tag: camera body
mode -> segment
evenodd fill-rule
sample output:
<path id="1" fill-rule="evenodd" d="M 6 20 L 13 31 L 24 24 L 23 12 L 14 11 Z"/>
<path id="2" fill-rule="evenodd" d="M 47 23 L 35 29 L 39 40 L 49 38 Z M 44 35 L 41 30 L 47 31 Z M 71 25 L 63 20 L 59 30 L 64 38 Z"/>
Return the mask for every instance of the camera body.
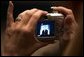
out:
<path id="1" fill-rule="evenodd" d="M 64 22 L 64 15 L 60 13 L 56 12 L 52 12 L 54 13 L 49 13 L 45 16 L 48 18 L 41 18 L 37 23 L 35 31 L 35 38 L 40 41 L 43 42 L 48 42 L 56 40 L 59 40 L 59 37 L 62 36 L 63 32 L 64 24 L 63 26 Z"/>

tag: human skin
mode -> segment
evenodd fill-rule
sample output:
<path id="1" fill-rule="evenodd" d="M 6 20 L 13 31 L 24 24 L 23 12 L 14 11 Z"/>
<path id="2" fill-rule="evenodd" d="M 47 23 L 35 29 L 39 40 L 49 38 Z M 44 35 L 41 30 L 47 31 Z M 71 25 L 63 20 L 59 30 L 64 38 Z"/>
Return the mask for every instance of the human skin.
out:
<path id="1" fill-rule="evenodd" d="M 48 44 L 50 43 L 48 42 L 44 43 L 36 40 L 33 35 L 34 35 L 35 28 L 36 24 L 42 15 L 45 15 L 49 12 L 38 9 L 35 8 L 30 10 L 26 10 L 23 12 L 19 14 L 17 18 L 19 17 L 22 19 L 19 21 L 16 20 L 14 23 L 13 13 L 13 9 L 14 7 L 12 2 L 10 0 L 8 9 L 7 14 L 7 22 L 5 34 L 4 46 L 3 44 L 4 48 L 4 52 L 1 54 L 4 56 L 11 56 L 9 55 L 18 56 L 20 55 L 25 56 L 29 56 L 38 49 L 42 47 L 47 45 Z M 64 15 L 65 13 L 65 18 L 64 23 L 66 31 L 64 33 L 62 38 L 64 41 L 65 42 L 66 42 L 74 38 L 73 36 L 75 35 L 76 31 L 78 26 L 75 20 L 74 15 L 71 9 L 68 9 L 64 7 L 58 6 L 60 7 L 52 7 L 53 10 L 56 10 L 63 13 Z"/>

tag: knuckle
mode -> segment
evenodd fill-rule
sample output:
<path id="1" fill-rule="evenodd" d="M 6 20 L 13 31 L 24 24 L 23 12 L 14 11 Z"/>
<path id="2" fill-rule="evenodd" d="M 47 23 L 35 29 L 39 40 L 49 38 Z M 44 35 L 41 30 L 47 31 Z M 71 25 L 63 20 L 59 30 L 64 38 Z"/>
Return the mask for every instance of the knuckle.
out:
<path id="1" fill-rule="evenodd" d="M 38 12 L 43 12 L 43 10 L 38 10 Z"/>
<path id="2" fill-rule="evenodd" d="M 24 14 L 29 15 L 31 16 L 32 14 L 32 12 L 30 11 L 28 11 Z"/>
<path id="3" fill-rule="evenodd" d="M 18 16 L 21 16 L 19 17 L 24 16 L 25 16 L 26 13 L 30 11 L 29 10 L 25 10 L 25 11 L 19 14 Z"/>
<path id="4" fill-rule="evenodd" d="M 42 10 L 38 10 L 38 12 L 34 14 L 33 13 L 33 18 L 38 18 L 41 13 L 42 15 L 43 11 Z"/>
<path id="5" fill-rule="evenodd" d="M 33 18 L 37 18 L 38 16 L 39 15 L 35 14 L 34 13 Z"/>
<path id="6" fill-rule="evenodd" d="M 33 8 L 32 10 L 39 10 L 37 8 Z"/>
<path id="7" fill-rule="evenodd" d="M 32 28 L 30 27 L 24 27 L 23 30 L 24 32 L 31 33 L 32 32 Z"/>
<path id="8" fill-rule="evenodd" d="M 70 9 L 68 9 L 68 13 L 71 14 L 74 12 Z"/>
<path id="9" fill-rule="evenodd" d="M 18 16 L 18 17 L 22 17 L 23 15 L 21 12 Z"/>

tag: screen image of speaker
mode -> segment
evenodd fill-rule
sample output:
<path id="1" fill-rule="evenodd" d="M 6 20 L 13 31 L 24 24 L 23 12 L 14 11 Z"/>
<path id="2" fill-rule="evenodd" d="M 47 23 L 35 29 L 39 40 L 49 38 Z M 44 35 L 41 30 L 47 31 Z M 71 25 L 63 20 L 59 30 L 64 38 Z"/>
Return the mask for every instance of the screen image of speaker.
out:
<path id="1" fill-rule="evenodd" d="M 42 20 L 44 21 L 40 21 L 37 23 L 36 32 L 37 37 L 47 37 L 54 36 L 54 28 L 55 30 L 54 25 L 54 21 L 48 20 Z"/>

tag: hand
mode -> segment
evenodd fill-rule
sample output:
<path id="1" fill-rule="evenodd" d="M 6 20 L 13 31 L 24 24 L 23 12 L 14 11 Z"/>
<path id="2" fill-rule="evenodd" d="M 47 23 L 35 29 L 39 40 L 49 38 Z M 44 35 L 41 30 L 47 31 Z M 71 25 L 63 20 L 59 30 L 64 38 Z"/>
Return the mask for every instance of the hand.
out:
<path id="1" fill-rule="evenodd" d="M 62 55 L 62 54 L 71 41 L 73 41 L 75 37 L 78 35 L 78 29 L 80 28 L 78 27 L 78 23 L 76 22 L 74 15 L 71 9 L 66 8 L 61 6 L 58 6 L 58 7 L 51 7 L 52 9 L 57 11 L 65 15 L 65 18 L 64 18 L 64 33 L 63 33 L 63 36 L 60 36 L 60 46 L 59 45 L 60 49 L 58 48 L 60 50 L 56 51 L 56 52 L 54 51 L 53 52 L 55 52 L 55 53 L 57 52 L 58 53 L 60 51 L 60 54 L 59 55 Z M 49 53 L 49 50 L 50 50 L 50 53 L 52 52 L 52 50 L 58 50 L 56 48 L 58 45 L 56 44 L 56 47 L 52 47 L 52 45 L 55 46 L 55 45 L 52 44 L 49 48 L 52 48 L 48 50 L 46 48 L 44 52 L 46 52 L 47 51 L 47 53 L 44 53 L 46 54 Z"/>
<path id="2" fill-rule="evenodd" d="M 13 7 L 14 7 L 12 2 L 10 0 L 7 14 L 7 21 L 6 32 L 4 44 L 4 51 L 3 55 L 29 55 L 36 50 L 41 47 L 47 45 L 47 43 L 44 44 L 44 43 L 36 41 L 36 39 L 34 37 L 34 32 L 37 21 L 39 20 L 42 15 L 46 15 L 47 13 L 47 12 L 42 10 L 36 9 L 27 10 L 19 14 L 15 22 L 14 23 L 13 12 Z"/>
<path id="3" fill-rule="evenodd" d="M 4 55 L 29 55 L 35 51 L 36 50 L 42 47 L 43 46 L 47 45 L 48 43 L 45 44 L 37 41 L 36 40 L 33 35 L 34 35 L 34 32 L 35 26 L 37 22 L 42 15 L 46 15 L 48 13 L 46 12 L 41 10 L 35 9 L 27 10 L 18 15 L 17 19 L 14 23 L 13 14 L 13 5 L 11 1 L 9 4 L 9 5 L 7 17 L 7 22 L 6 33 L 5 37 L 7 38 L 5 38 L 4 49 L 5 50 L 3 54 Z M 73 39 L 74 34 L 75 35 L 77 27 L 78 26 L 76 22 L 72 11 L 69 9 L 62 7 L 53 7 L 53 9 L 58 11 L 61 12 L 66 15 L 64 25 L 65 25 L 65 29 L 66 31 L 65 30 L 63 37 L 61 38 L 65 41 L 64 42 L 68 40 Z M 20 20 L 20 21 L 18 20 L 19 18 Z"/>
<path id="4" fill-rule="evenodd" d="M 63 36 L 60 36 L 60 40 L 59 41 L 55 41 L 57 42 L 46 46 L 43 48 L 42 48 L 31 55 L 34 56 L 61 56 L 62 55 L 69 44 L 74 38 L 77 34 L 78 30 L 78 25 L 76 21 L 73 13 L 72 10 L 61 6 L 57 6 L 59 7 L 51 7 L 52 9 L 57 11 L 65 15 L 64 24 L 64 31 Z"/>

